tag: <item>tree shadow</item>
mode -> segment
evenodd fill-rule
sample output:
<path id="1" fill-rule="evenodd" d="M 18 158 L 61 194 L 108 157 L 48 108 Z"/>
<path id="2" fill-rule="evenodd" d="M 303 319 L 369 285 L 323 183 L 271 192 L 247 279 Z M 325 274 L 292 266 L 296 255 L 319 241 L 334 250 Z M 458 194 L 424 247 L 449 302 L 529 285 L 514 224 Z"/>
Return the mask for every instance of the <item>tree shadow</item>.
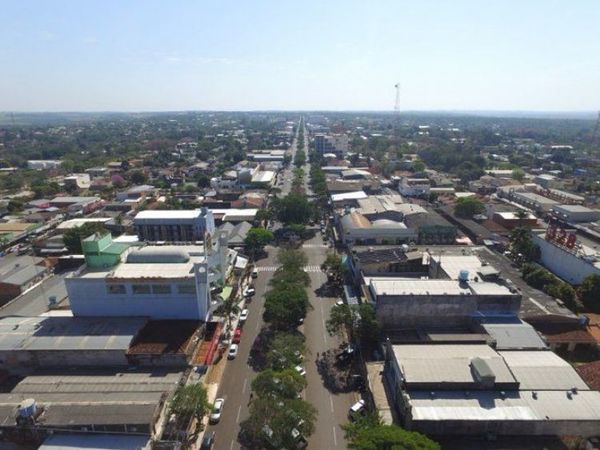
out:
<path id="1" fill-rule="evenodd" d="M 317 369 L 322 379 L 324 387 L 332 393 L 346 393 L 350 392 L 354 389 L 355 385 L 352 375 L 352 362 L 350 359 L 346 360 L 342 360 L 336 356 L 340 353 L 337 349 L 330 349 L 318 356 L 316 361 Z"/>
<path id="2" fill-rule="evenodd" d="M 256 373 L 267 368 L 267 353 L 271 345 L 271 342 L 274 337 L 274 331 L 268 328 L 263 327 L 252 344 L 248 359 L 248 364 Z"/>

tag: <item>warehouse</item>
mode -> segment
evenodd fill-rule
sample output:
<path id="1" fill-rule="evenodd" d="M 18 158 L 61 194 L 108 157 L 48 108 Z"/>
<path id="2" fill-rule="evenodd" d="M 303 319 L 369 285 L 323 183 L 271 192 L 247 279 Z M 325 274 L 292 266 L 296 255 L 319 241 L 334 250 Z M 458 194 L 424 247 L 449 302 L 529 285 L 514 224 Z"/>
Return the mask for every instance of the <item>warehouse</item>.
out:
<path id="1" fill-rule="evenodd" d="M 433 435 L 479 435 L 488 437 L 498 435 L 568 435 L 593 436 L 600 428 L 600 392 L 592 391 L 569 364 L 550 351 L 496 351 L 486 345 L 438 345 L 432 344 L 410 345 L 388 345 L 384 375 L 390 394 L 390 401 L 400 415 L 404 427 Z"/>

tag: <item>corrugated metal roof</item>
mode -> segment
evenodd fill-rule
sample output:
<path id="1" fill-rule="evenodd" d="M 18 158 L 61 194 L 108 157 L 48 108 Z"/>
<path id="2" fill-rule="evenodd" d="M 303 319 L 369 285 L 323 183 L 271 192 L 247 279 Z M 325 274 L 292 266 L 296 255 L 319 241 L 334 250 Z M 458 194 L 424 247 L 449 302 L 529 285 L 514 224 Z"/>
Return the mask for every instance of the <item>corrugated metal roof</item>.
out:
<path id="1" fill-rule="evenodd" d="M 576 388 L 582 390 L 588 390 L 589 388 L 570 364 L 551 351 L 502 351 L 499 352 L 519 383 L 522 390 L 568 390 L 572 388 Z"/>
<path id="2" fill-rule="evenodd" d="M 148 320 L 141 318 L 97 318 L 65 317 L 7 317 L 0 319 L 0 351 L 31 350 L 126 350 L 129 346 L 131 341 Z"/>
<path id="3" fill-rule="evenodd" d="M 496 349 L 500 350 L 533 349 L 545 349 L 547 346 L 538 334 L 536 330 L 530 325 L 519 320 L 517 323 L 497 323 L 481 324 L 485 330 L 496 342 Z"/>

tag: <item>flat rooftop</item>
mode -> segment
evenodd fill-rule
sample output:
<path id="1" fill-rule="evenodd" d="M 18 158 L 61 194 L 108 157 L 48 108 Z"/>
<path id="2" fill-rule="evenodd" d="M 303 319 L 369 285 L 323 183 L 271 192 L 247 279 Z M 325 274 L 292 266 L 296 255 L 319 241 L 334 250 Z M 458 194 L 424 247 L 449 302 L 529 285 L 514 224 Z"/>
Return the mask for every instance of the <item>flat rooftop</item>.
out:
<path id="1" fill-rule="evenodd" d="M 152 320 L 147 323 L 135 338 L 129 349 L 128 354 L 176 354 L 186 353 L 192 341 L 194 335 L 200 326 L 202 322 L 190 320 Z"/>
<path id="2" fill-rule="evenodd" d="M 461 295 L 479 295 L 484 296 L 491 295 L 515 295 L 507 287 L 491 282 L 473 282 L 466 284 L 462 284 L 454 280 L 448 280 L 430 279 L 426 280 L 385 277 L 365 277 L 365 282 L 370 283 L 375 295 L 403 296 L 408 295 L 452 295 L 456 296 Z"/>
<path id="3" fill-rule="evenodd" d="M 202 210 L 199 209 L 195 210 L 147 210 L 139 212 L 135 217 L 134 220 L 157 220 L 162 219 L 166 220 L 173 219 L 195 219 L 202 216 Z"/>
<path id="4" fill-rule="evenodd" d="M 109 318 L 65 317 L 5 317 L 0 319 L 0 351 L 38 351 L 77 350 L 81 351 L 90 350 L 121 350 L 126 351 L 134 337 L 142 328 L 147 320 L 143 318 Z"/>

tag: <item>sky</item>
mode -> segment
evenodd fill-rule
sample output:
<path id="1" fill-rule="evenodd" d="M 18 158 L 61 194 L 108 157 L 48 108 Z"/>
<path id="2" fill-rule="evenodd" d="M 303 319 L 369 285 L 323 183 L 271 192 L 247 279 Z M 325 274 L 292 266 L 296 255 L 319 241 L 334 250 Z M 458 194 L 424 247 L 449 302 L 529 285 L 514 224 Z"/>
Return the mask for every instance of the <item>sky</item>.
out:
<path id="1" fill-rule="evenodd" d="M 600 0 L 409 0 L 306 0 L 170 1 L 134 0 L 4 1 L 0 10 L 0 111 L 157 111 L 196 110 L 394 110 L 396 82 L 400 82 L 400 110 L 592 111 L 600 108 Z"/>

